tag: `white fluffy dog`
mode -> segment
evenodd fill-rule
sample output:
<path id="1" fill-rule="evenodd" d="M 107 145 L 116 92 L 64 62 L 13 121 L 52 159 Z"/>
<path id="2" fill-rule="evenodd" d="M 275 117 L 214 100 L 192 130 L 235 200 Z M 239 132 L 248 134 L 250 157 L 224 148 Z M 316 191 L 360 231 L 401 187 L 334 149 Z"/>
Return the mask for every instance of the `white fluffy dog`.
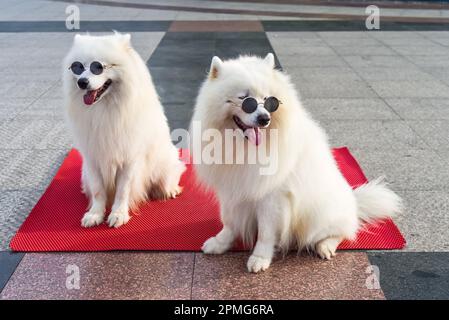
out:
<path id="1" fill-rule="evenodd" d="M 176 197 L 180 192 L 179 179 L 186 166 L 179 160 L 177 148 L 172 144 L 167 120 L 145 63 L 131 46 L 129 34 L 116 34 L 104 36 L 76 35 L 71 49 L 63 62 L 63 75 L 66 115 L 75 140 L 75 145 L 83 157 L 82 178 L 82 189 L 90 200 L 90 207 L 81 220 L 82 226 L 89 227 L 103 223 L 106 208 L 112 206 L 107 222 L 112 227 L 119 227 L 130 220 L 129 209 L 134 209 L 147 198 L 166 199 Z"/>
<path id="2" fill-rule="evenodd" d="M 333 157 L 324 131 L 303 108 L 295 89 L 287 75 L 275 69 L 274 54 L 269 54 L 264 58 L 243 56 L 233 60 L 222 61 L 217 57 L 213 57 L 208 77 L 201 87 L 197 100 L 192 125 L 196 122 L 201 124 L 200 136 L 210 129 L 219 130 L 224 137 L 227 129 L 242 133 L 235 136 L 233 150 L 224 150 L 222 141 L 208 141 L 207 148 L 211 150 L 210 143 L 223 152 L 223 157 L 230 152 L 244 148 L 245 159 L 261 148 L 267 149 L 272 145 L 266 153 L 271 161 L 278 161 L 276 173 L 260 175 L 261 164 L 230 164 L 206 163 L 197 157 L 204 157 L 205 142 L 198 143 L 193 153 L 196 172 L 201 182 L 215 190 L 220 203 L 223 228 L 218 234 L 205 242 L 202 249 L 205 254 L 221 254 L 231 248 L 236 238 L 240 238 L 247 242 L 258 239 L 246 266 L 250 272 L 259 272 L 269 267 L 276 249 L 285 251 L 292 247 L 314 250 L 322 259 L 330 259 L 335 255 L 337 247 L 343 239 L 353 239 L 362 222 L 389 217 L 402 211 L 401 199 L 378 179 L 353 190 L 342 175 Z M 277 110 L 264 102 L 275 97 L 280 103 Z M 201 138 L 191 129 L 194 142 Z M 269 130 L 277 132 L 276 140 L 270 135 Z"/>

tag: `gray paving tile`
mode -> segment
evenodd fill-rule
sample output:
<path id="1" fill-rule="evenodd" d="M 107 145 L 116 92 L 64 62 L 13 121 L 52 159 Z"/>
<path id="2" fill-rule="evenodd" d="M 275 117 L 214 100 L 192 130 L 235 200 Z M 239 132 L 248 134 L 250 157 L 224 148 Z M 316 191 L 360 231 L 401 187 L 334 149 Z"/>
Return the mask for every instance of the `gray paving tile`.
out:
<path id="1" fill-rule="evenodd" d="M 360 78 L 353 69 L 346 66 L 347 67 L 290 67 L 286 68 L 286 72 L 291 75 L 293 79 L 305 82 L 317 80 L 329 79 L 337 82 L 340 81 L 353 81 L 360 80 Z"/>
<path id="2" fill-rule="evenodd" d="M 375 39 L 387 45 L 393 46 L 398 45 L 418 45 L 423 46 L 430 45 L 434 45 L 435 43 L 423 36 L 413 31 L 408 32 L 404 31 L 396 31 L 398 32 L 390 31 L 385 32 L 381 31 L 379 32 L 371 32 L 370 35 Z"/>
<path id="3" fill-rule="evenodd" d="M 371 263 L 379 267 L 379 280 L 383 291 L 387 299 L 428 299 L 432 300 L 437 299 L 443 299 L 447 300 L 449 296 L 449 253 L 445 252 L 416 252 L 410 253 L 388 252 L 378 253 L 368 253 L 368 257 Z"/>
<path id="4" fill-rule="evenodd" d="M 395 45 L 391 47 L 394 51 L 402 55 L 407 56 L 428 56 L 428 58 L 432 59 L 437 56 L 443 56 L 449 54 L 449 48 L 441 45 L 436 44 L 416 45 L 412 43 L 407 45 Z"/>
<path id="5" fill-rule="evenodd" d="M 24 189 L 20 190 L 0 190 L 0 250 L 8 250 L 10 241 L 21 225 L 29 214 L 43 192 L 42 190 L 32 189 Z"/>
<path id="6" fill-rule="evenodd" d="M 50 120 L 58 122 L 64 119 L 64 111 L 63 100 L 59 98 L 53 99 L 44 98 L 40 98 L 34 102 L 25 110 L 21 111 L 18 118 L 21 120 L 31 121 L 34 120 Z"/>
<path id="7" fill-rule="evenodd" d="M 355 68 L 362 67 L 391 67 L 402 68 L 413 67 L 414 65 L 409 61 L 403 57 L 399 56 L 374 55 L 373 55 L 347 55 L 342 58 L 351 66 Z"/>
<path id="8" fill-rule="evenodd" d="M 433 37 L 428 37 L 430 40 L 436 43 L 440 44 L 444 46 L 449 46 L 449 37 L 439 35 L 441 36 Z"/>
<path id="9" fill-rule="evenodd" d="M 427 99 L 423 99 L 417 98 L 418 99 L 396 98 L 389 98 L 385 100 L 391 108 L 395 110 L 399 114 L 401 118 L 409 120 L 449 120 L 449 100 L 444 98 L 440 99 L 435 99 L 431 98 Z"/>
<path id="10" fill-rule="evenodd" d="M 318 35 L 322 38 L 327 40 L 325 41 L 330 41 L 333 39 L 337 39 L 342 41 L 345 40 L 351 41 L 355 39 L 359 40 L 362 39 L 370 39 L 371 35 L 367 32 L 363 31 L 364 32 L 344 31 L 324 31 L 322 32 L 318 32 Z"/>
<path id="11" fill-rule="evenodd" d="M 379 41 L 368 36 L 352 37 L 344 37 L 340 36 L 330 37 L 324 36 L 320 32 L 319 35 L 323 38 L 326 43 L 335 49 L 339 48 L 342 49 L 343 47 L 352 48 L 356 48 L 357 51 L 360 48 L 373 48 L 377 47 L 386 49 L 386 47 Z M 381 52 L 388 52 L 391 54 L 393 53 L 386 50 Z M 352 54 L 358 54 L 357 52 Z M 368 54 L 373 54 L 372 52 Z M 372 51 L 367 51 L 370 52 Z"/>
<path id="12" fill-rule="evenodd" d="M 268 32 L 267 36 L 271 44 L 277 53 L 285 55 L 293 55 L 297 54 L 299 55 L 314 56 L 313 52 L 317 53 L 316 55 L 322 56 L 331 55 L 336 55 L 326 42 L 314 33 L 311 34 L 307 33 L 289 33 L 280 37 L 276 34 Z"/>
<path id="13" fill-rule="evenodd" d="M 382 81 L 368 81 L 373 90 L 376 91 L 379 96 L 386 98 L 440 98 L 444 97 L 445 98 L 449 97 L 449 87 L 442 82 L 437 80 L 419 81 L 389 81 L 386 80 Z"/>
<path id="14" fill-rule="evenodd" d="M 406 251 L 449 251 L 449 192 L 447 190 L 435 191 L 398 191 L 398 193 L 404 200 L 406 207 L 405 212 L 394 219 L 407 241 Z"/>
<path id="15" fill-rule="evenodd" d="M 421 67 L 424 73 L 425 72 L 429 74 L 436 79 L 438 79 L 442 81 L 447 85 L 449 85 L 449 64 L 448 66 L 442 67 Z"/>
<path id="16" fill-rule="evenodd" d="M 134 48 L 141 56 L 144 61 L 148 60 L 160 42 L 165 33 L 163 32 L 143 32 L 141 33 L 131 33 L 131 38 L 132 44 Z"/>
<path id="17" fill-rule="evenodd" d="M 278 56 L 282 66 L 288 70 L 289 67 L 330 67 L 335 66 L 340 67 L 344 67 L 345 65 L 344 61 L 328 46 L 324 40 L 312 32 L 268 32 L 267 35 L 273 48 Z"/>
<path id="18" fill-rule="evenodd" d="M 394 150 L 382 149 L 384 150 L 373 150 L 368 147 L 362 149 L 349 146 L 351 151 L 361 166 L 370 181 L 382 175 L 386 176 L 387 180 L 391 185 L 394 190 L 411 190 L 416 191 L 443 190 L 447 190 L 449 186 L 449 167 L 444 159 L 432 150 L 414 148 L 404 149 L 398 148 Z"/>
<path id="19" fill-rule="evenodd" d="M 363 55 L 381 55 L 394 56 L 398 53 L 394 51 L 386 46 L 379 44 L 364 45 L 362 40 L 361 44 L 354 40 L 354 44 L 346 45 L 342 45 L 339 41 L 337 46 L 333 46 L 333 50 L 340 55 L 344 56 Z"/>
<path id="20" fill-rule="evenodd" d="M 282 48 L 282 50 L 288 49 L 285 47 L 328 47 L 328 44 L 322 39 L 313 33 L 305 32 L 300 33 L 292 32 L 287 32 L 285 33 L 267 33 L 267 37 L 268 37 L 272 46 L 278 48 Z"/>
<path id="21" fill-rule="evenodd" d="M 306 108 L 316 119 L 323 120 L 383 120 L 400 119 L 383 100 L 376 98 L 365 99 L 361 98 L 347 99 L 328 99 L 316 98 L 314 99 L 303 99 L 303 103 Z"/>
<path id="22" fill-rule="evenodd" d="M 27 148 L 44 149 L 68 149 L 72 144 L 72 139 L 63 120 L 58 120 L 42 118 L 30 118 L 28 115 L 23 118 L 19 115 L 13 120 L 6 122 L 0 129 L 0 149 L 23 149 Z"/>
<path id="23" fill-rule="evenodd" d="M 63 99 L 62 81 L 59 78 L 50 88 L 39 97 L 39 100 L 54 100 Z"/>
<path id="24" fill-rule="evenodd" d="M 421 69 L 415 66 L 401 67 L 366 67 L 358 66 L 354 68 L 359 76 L 369 82 L 374 81 L 385 81 L 383 80 L 392 81 L 432 81 L 438 78 Z"/>
<path id="25" fill-rule="evenodd" d="M 281 55 L 306 56 L 304 57 L 311 56 L 336 56 L 334 50 L 324 43 L 325 44 L 319 45 L 303 45 L 305 44 L 292 45 L 290 42 L 290 45 L 284 45 L 287 44 L 283 41 L 280 43 L 272 43 L 273 46 L 279 45 L 284 47 L 281 51 Z"/>
<path id="26" fill-rule="evenodd" d="M 339 76 L 331 78 L 323 76 L 324 77 L 317 77 L 312 80 L 305 80 L 294 78 L 291 79 L 299 91 L 301 96 L 305 98 L 367 98 L 376 97 L 375 92 L 368 87 L 363 80 L 353 79 L 351 77 Z"/>
<path id="27" fill-rule="evenodd" d="M 346 120 L 321 120 L 320 122 L 326 130 L 333 146 L 346 145 L 351 148 L 365 148 L 369 150 L 389 150 L 417 148 L 423 149 L 428 147 L 422 139 L 402 120 Z"/>
<path id="28" fill-rule="evenodd" d="M 66 155 L 67 150 L 59 150 L 55 149 L 49 150 L 14 150 L 0 149 L 0 184 L 3 189 L 12 190 L 35 189 L 42 190 L 47 187 Z"/>
<path id="29" fill-rule="evenodd" d="M 27 108 L 33 102 L 33 98 L 10 98 L 4 97 L 0 102 L 0 121 L 5 120 L 11 120 L 21 112 Z"/>
<path id="30" fill-rule="evenodd" d="M 298 56 L 284 55 L 282 49 L 277 49 L 279 48 L 274 47 L 275 52 L 279 57 L 279 59 L 283 68 L 288 70 L 289 67 L 345 67 L 347 66 L 344 60 L 340 57 L 336 55 L 334 56 Z"/>
<path id="31" fill-rule="evenodd" d="M 25 58 L 19 57 L 15 57 L 10 59 L 5 59 L 5 68 L 0 71 L 0 75 L 5 81 L 11 89 L 16 83 L 26 83 L 30 81 L 29 79 L 32 77 L 33 81 L 39 82 L 43 81 L 47 83 L 53 82 L 57 82 L 59 77 L 59 73 L 55 74 L 55 70 L 51 68 L 39 66 L 22 66 L 18 67 L 14 65 L 21 62 L 20 61 Z M 33 57 L 32 60 L 41 59 L 41 57 Z M 63 55 L 61 53 L 61 57 L 55 58 L 59 61 Z M 39 96 L 29 97 L 32 98 L 37 99 Z"/>
<path id="32" fill-rule="evenodd" d="M 436 39 L 449 39 L 449 32 L 445 31 L 417 31 L 418 34 L 426 38 L 431 40 L 436 41 Z"/>
<path id="33" fill-rule="evenodd" d="M 436 152 L 442 154 L 445 159 L 448 154 L 449 156 L 449 120 L 411 120 L 406 123 L 413 128 Z M 447 162 L 449 165 L 449 160 Z"/>
<path id="34" fill-rule="evenodd" d="M 40 81 L 29 81 L 25 82 L 19 81 L 7 84 L 9 86 L 3 86 L 0 90 L 0 94 L 12 98 L 37 98 L 43 94 L 47 91 L 54 85 L 55 81 L 53 80 L 44 80 Z"/>
<path id="35" fill-rule="evenodd" d="M 407 59 L 417 66 L 424 68 L 430 67 L 430 68 L 434 67 L 439 68 L 449 68 L 449 60 L 447 59 L 447 55 L 438 55 L 440 56 L 434 55 L 430 59 L 428 55 L 419 55 L 417 56 L 408 56 Z"/>
<path id="36" fill-rule="evenodd" d="M 292 82 L 299 88 L 301 96 L 308 98 L 349 98 L 370 97 L 374 96 L 374 92 L 370 90 L 355 72 L 351 68 L 345 67 L 310 67 L 306 68 L 288 67 L 284 69 L 291 77 Z"/>

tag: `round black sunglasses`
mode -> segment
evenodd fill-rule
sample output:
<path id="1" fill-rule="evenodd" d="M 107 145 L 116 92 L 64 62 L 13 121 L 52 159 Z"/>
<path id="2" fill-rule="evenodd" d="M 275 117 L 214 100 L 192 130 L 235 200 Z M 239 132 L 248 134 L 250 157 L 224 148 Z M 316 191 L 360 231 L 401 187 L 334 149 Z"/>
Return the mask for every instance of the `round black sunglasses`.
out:
<path id="1" fill-rule="evenodd" d="M 258 103 L 256 99 L 252 97 L 248 97 L 243 100 L 242 104 L 242 108 L 244 112 L 248 113 L 252 113 L 257 110 Z M 264 105 L 265 109 L 271 113 L 276 111 L 278 108 L 280 103 L 281 103 L 276 97 L 270 96 L 271 97 L 267 97 L 264 101 Z"/>
<path id="2" fill-rule="evenodd" d="M 104 65 L 101 63 L 97 61 L 93 61 L 90 65 L 89 70 L 90 68 L 91 73 L 95 75 L 99 75 L 103 73 L 104 69 L 109 68 L 107 67 L 112 67 L 112 65 L 108 66 Z M 85 70 L 85 69 L 84 65 L 80 62 L 78 61 L 74 61 L 69 68 L 75 75 L 81 75 Z"/>

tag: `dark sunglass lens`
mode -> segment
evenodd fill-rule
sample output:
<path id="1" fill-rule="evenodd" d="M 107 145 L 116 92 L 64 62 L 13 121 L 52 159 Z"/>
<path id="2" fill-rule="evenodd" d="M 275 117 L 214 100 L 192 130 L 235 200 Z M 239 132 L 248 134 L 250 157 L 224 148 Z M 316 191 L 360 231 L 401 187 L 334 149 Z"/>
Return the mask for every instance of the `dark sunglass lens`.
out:
<path id="1" fill-rule="evenodd" d="M 279 105 L 279 100 L 275 97 L 269 97 L 265 100 L 264 107 L 270 112 L 274 112 L 278 109 Z"/>
<path id="2" fill-rule="evenodd" d="M 242 104 L 242 108 L 244 112 L 249 113 L 253 113 L 257 108 L 258 104 L 255 98 L 248 97 L 246 98 L 245 98 Z"/>
<path id="3" fill-rule="evenodd" d="M 100 75 L 103 71 L 103 66 L 100 62 L 96 61 L 95 61 L 91 63 L 90 68 L 91 72 L 96 75 Z"/>
<path id="4" fill-rule="evenodd" d="M 70 68 L 73 73 L 77 75 L 81 75 L 84 71 L 84 67 L 82 63 L 77 61 L 75 62 L 73 62 Z"/>

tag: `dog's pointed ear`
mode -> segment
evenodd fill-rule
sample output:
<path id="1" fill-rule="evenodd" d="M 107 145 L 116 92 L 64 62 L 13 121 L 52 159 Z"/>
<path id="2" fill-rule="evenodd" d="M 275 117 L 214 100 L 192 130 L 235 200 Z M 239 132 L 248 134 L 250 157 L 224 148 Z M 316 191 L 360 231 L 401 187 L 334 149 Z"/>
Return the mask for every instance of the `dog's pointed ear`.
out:
<path id="1" fill-rule="evenodd" d="M 77 33 L 78 34 L 75 34 L 73 41 L 75 43 L 79 41 L 82 37 L 82 35 Z"/>
<path id="2" fill-rule="evenodd" d="M 129 34 L 123 34 L 121 35 L 121 39 L 124 45 L 128 47 L 131 47 L 131 34 L 127 33 Z"/>
<path id="3" fill-rule="evenodd" d="M 209 77 L 212 79 L 216 79 L 218 76 L 220 74 L 223 62 L 222 61 L 218 56 L 214 56 L 212 59 L 210 68 Z"/>
<path id="4" fill-rule="evenodd" d="M 129 33 L 125 34 L 123 34 L 115 30 L 113 30 L 114 34 L 123 46 L 127 48 L 131 47 L 131 36 Z"/>
<path id="5" fill-rule="evenodd" d="M 268 53 L 264 59 L 264 60 L 270 67 L 274 69 L 275 65 L 275 59 L 273 53 Z"/>

